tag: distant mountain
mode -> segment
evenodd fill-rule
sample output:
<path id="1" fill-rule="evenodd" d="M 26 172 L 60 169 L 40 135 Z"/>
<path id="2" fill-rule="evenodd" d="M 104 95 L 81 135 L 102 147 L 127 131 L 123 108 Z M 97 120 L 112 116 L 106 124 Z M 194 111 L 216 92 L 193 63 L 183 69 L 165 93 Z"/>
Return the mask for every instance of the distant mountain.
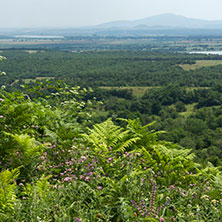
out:
<path id="1" fill-rule="evenodd" d="M 136 21 L 118 21 L 110 22 L 102 24 L 96 26 L 96 28 L 107 29 L 114 28 L 122 29 L 143 28 L 141 29 L 150 28 L 156 28 L 154 27 L 163 28 L 186 28 L 193 29 L 191 28 L 198 29 L 222 29 L 222 21 L 210 21 L 198 19 L 189 18 L 184 16 L 172 14 L 166 13 L 168 14 L 164 14 L 153 16 L 148 17 L 144 19 L 134 20 Z"/>
<path id="2" fill-rule="evenodd" d="M 138 36 L 161 35 L 175 36 L 176 35 L 180 36 L 187 35 L 215 35 L 222 36 L 222 20 L 214 21 L 210 21 L 198 19 L 190 18 L 184 16 L 172 14 L 163 14 L 152 16 L 142 19 L 131 21 L 115 21 L 102 24 L 96 26 L 73 28 L 38 28 L 3 29 L 0 28 L 0 37 L 3 36 L 2 38 L 7 35 L 11 36 L 20 35 L 27 35 L 50 36 L 54 35 L 59 36 L 99 36 L 111 36 L 124 37 L 129 36 L 133 37 Z"/>

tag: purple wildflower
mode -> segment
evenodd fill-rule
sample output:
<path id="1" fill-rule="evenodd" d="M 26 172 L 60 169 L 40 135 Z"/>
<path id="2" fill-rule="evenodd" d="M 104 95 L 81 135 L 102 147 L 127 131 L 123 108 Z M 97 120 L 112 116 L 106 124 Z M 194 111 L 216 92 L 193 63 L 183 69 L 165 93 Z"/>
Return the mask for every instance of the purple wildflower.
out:
<path id="1" fill-rule="evenodd" d="M 66 182 L 70 181 L 72 179 L 69 177 L 67 177 L 63 180 Z"/>
<path id="2" fill-rule="evenodd" d="M 156 184 L 153 185 L 153 186 L 151 198 L 150 205 L 150 210 L 149 214 L 152 214 L 153 212 L 153 207 L 155 202 L 155 198 Z"/>

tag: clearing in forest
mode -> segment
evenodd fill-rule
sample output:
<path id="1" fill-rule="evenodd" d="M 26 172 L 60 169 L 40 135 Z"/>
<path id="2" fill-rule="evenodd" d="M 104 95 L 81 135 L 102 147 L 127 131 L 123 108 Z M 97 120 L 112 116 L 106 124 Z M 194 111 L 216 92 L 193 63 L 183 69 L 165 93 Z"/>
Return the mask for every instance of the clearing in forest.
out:
<path id="1" fill-rule="evenodd" d="M 124 89 L 131 90 L 133 91 L 133 95 L 137 97 L 142 97 L 147 90 L 153 88 L 157 86 L 143 86 L 145 87 L 141 86 L 118 86 L 114 87 L 102 86 L 103 87 L 99 87 L 101 88 L 109 90 L 113 89 L 120 90 Z"/>
<path id="2" fill-rule="evenodd" d="M 185 70 L 186 71 L 193 70 L 204 67 L 213 66 L 222 65 L 222 60 L 196 60 L 196 63 L 194 64 L 180 64 L 179 66 Z"/>

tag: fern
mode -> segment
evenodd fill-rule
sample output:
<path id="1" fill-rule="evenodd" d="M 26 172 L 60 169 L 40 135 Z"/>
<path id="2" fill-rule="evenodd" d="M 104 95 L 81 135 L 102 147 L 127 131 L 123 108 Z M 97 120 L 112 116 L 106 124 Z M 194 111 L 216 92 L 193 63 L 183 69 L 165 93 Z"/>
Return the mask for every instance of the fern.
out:
<path id="1" fill-rule="evenodd" d="M 154 145 L 153 147 L 163 154 L 166 155 L 167 155 L 172 159 L 176 159 L 174 158 L 180 157 L 182 159 L 193 160 L 193 159 L 195 156 L 195 154 L 191 153 L 193 151 L 190 149 L 177 149 L 173 147 L 173 148 L 171 148 L 171 145 L 172 144 L 168 143 L 168 147 L 164 145 L 158 144 L 160 145 Z M 172 145 L 173 146 L 173 143 Z"/>
<path id="2" fill-rule="evenodd" d="M 19 168 L 9 171 L 11 170 L 8 170 L 2 171 L 0 174 L 0 213 L 6 214 L 14 212 L 13 211 L 16 198 L 16 194 L 15 190 L 16 188 L 16 184 L 12 182 L 19 176 Z"/>
<path id="3" fill-rule="evenodd" d="M 20 134 L 22 135 L 7 133 L 5 131 L 5 135 L 9 136 L 15 141 L 15 145 L 20 153 L 21 152 L 22 152 L 24 159 L 25 163 L 28 162 L 29 162 L 30 158 L 32 158 L 37 155 L 41 152 L 43 147 L 33 138 L 26 134 Z"/>
<path id="4" fill-rule="evenodd" d="M 90 143 L 99 151 L 102 149 L 104 151 L 108 150 L 108 148 L 112 147 L 113 151 L 116 152 L 123 152 L 127 149 L 128 149 L 140 139 L 139 137 L 131 133 L 130 130 L 125 130 L 122 128 L 114 124 L 111 119 L 109 119 L 104 122 L 99 124 L 95 124 L 92 129 L 88 129 L 90 135 L 84 134 L 83 135 L 88 141 Z"/>

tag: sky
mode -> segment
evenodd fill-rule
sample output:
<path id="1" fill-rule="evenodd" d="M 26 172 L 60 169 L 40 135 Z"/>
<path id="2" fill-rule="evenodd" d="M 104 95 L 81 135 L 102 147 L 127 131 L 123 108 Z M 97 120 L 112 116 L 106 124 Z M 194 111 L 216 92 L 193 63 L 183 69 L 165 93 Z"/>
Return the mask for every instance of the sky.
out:
<path id="1" fill-rule="evenodd" d="M 145 18 L 147 17 L 164 13 L 172 13 L 188 17 L 209 20 L 222 20 L 222 15 L 221 11 L 222 7 L 222 0 L 0 0 L 0 28 L 18 28 L 57 27 L 75 27 L 88 26 L 100 24 L 107 22 L 121 20 L 133 20 Z"/>

